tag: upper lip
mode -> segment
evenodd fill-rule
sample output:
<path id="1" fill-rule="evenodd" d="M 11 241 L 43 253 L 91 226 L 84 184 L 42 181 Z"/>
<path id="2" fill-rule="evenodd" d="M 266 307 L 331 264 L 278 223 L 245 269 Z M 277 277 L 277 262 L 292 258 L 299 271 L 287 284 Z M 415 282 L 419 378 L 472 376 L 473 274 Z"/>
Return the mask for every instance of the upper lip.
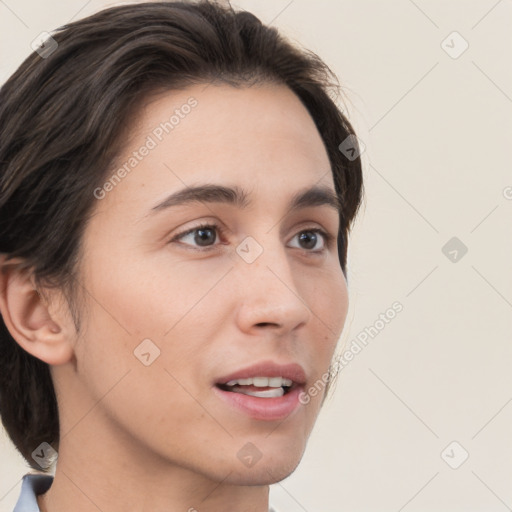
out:
<path id="1" fill-rule="evenodd" d="M 289 379 L 295 383 L 301 385 L 306 382 L 306 375 L 304 369 L 298 363 L 279 364 L 272 361 L 263 361 L 241 369 L 220 378 L 216 382 L 216 384 L 225 384 L 232 380 L 257 377 L 281 377 Z"/>

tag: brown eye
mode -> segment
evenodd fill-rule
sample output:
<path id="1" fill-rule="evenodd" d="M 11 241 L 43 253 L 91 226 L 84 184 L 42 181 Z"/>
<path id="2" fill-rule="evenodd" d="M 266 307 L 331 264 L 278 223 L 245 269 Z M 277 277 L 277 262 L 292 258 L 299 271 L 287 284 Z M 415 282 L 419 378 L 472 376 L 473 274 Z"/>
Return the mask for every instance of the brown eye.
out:
<path id="1" fill-rule="evenodd" d="M 203 225 L 196 226 L 182 233 L 180 233 L 173 238 L 172 242 L 179 240 L 182 240 L 186 237 L 190 235 L 194 235 L 191 239 L 194 243 L 191 245 L 197 244 L 197 247 L 211 247 L 217 239 L 216 232 L 222 233 L 221 229 L 218 225 L 212 224 L 201 224 Z M 189 243 L 184 245 L 190 245 Z"/>
<path id="2" fill-rule="evenodd" d="M 199 228 L 196 228 L 188 234 L 197 233 L 193 240 L 200 246 L 208 246 L 210 242 L 215 242 L 216 238 L 216 234 L 215 230 L 210 227 L 203 227 Z"/>
<path id="3" fill-rule="evenodd" d="M 303 229 L 295 236 L 299 236 L 300 244 L 301 244 L 300 249 L 304 249 L 310 252 L 317 254 L 321 254 L 325 252 L 331 245 L 334 238 L 331 234 L 319 228 L 313 228 L 309 229 Z M 323 245 L 321 245 L 320 249 L 315 250 L 315 248 L 319 243 L 319 242 L 323 237 Z"/>
<path id="4" fill-rule="evenodd" d="M 217 236 L 218 232 L 221 236 L 224 232 L 222 227 L 216 224 L 206 223 L 196 226 L 174 236 L 171 242 L 178 242 L 193 249 L 203 248 L 205 250 L 211 249 L 216 246 Z M 331 234 L 319 228 L 312 228 L 308 229 L 303 229 L 296 234 L 294 238 L 299 238 L 300 246 L 298 248 L 317 255 L 325 253 L 327 249 L 331 246 L 334 238 Z M 189 236 L 189 242 L 183 244 L 181 241 L 187 238 Z M 319 249 L 314 248 L 321 244 Z M 323 238 L 323 244 L 319 243 Z"/>

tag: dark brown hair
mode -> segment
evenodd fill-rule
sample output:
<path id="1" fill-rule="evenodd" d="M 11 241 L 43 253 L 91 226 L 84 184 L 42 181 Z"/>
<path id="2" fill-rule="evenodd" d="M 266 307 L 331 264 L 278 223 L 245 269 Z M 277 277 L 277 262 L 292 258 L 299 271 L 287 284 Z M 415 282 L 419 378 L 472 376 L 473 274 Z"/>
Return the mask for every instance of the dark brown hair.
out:
<path id="1" fill-rule="evenodd" d="M 23 259 L 22 268 L 33 273 L 36 284 L 59 288 L 65 292 L 78 332 L 81 322 L 75 302 L 80 290 L 76 278 L 80 260 L 80 244 L 85 227 L 96 200 L 93 191 L 102 184 L 120 148 L 122 130 L 128 126 L 142 100 L 150 93 L 160 90 L 178 90 L 194 84 L 226 83 L 239 88 L 259 82 L 285 84 L 297 95 L 309 112 L 323 140 L 328 153 L 337 194 L 343 205 L 338 236 L 338 252 L 341 269 L 345 275 L 349 231 L 362 199 L 363 187 L 360 157 L 348 159 L 337 147 L 355 131 L 330 96 L 341 93 L 337 78 L 318 56 L 287 41 L 274 27 L 265 26 L 253 14 L 207 1 L 196 2 L 155 2 L 126 5 L 110 8 L 60 28 L 51 35 L 58 45 L 48 54 L 33 52 L 0 89 L 0 253 Z M 0 317 L 0 412 L 3 424 L 16 447 L 33 468 L 41 470 L 30 454 L 44 441 L 57 449 L 59 441 L 59 421 L 56 397 L 48 365 L 22 349 L 13 338 Z"/>

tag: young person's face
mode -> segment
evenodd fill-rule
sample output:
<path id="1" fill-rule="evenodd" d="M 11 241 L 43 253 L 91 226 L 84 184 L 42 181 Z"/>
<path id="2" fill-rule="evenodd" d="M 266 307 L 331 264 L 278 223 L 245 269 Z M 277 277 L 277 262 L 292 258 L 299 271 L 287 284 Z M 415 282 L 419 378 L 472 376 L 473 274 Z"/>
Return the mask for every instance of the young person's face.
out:
<path id="1" fill-rule="evenodd" d="M 128 162 L 126 175 L 113 186 L 104 187 L 83 237 L 81 279 L 87 302 L 82 335 L 75 344 L 76 373 L 59 373 L 60 365 L 52 368 L 61 405 L 62 447 L 89 439 L 93 453 L 95 444 L 121 447 L 144 464 L 176 465 L 211 478 L 239 484 L 259 484 L 279 481 L 291 473 L 299 462 L 318 413 L 324 392 L 322 377 L 328 369 L 348 311 L 347 286 L 339 263 L 336 240 L 340 218 L 333 207 L 325 204 L 288 211 L 291 197 L 311 187 L 322 186 L 335 192 L 328 156 L 313 121 L 297 97 L 285 86 L 270 85 L 236 89 L 229 86 L 202 85 L 160 95 L 147 102 L 111 174 Z M 291 398 L 256 398 L 219 389 L 216 384 L 224 378 L 260 362 L 301 365 L 305 375 L 304 390 L 316 383 L 320 391 L 302 406 L 294 390 Z M 202 201 L 153 210 L 169 195 L 202 184 L 214 184 L 246 190 L 251 205 L 243 209 L 237 204 Z M 161 125 L 178 109 L 179 122 L 167 134 Z M 202 224 L 219 226 L 186 234 L 179 241 L 175 237 Z M 335 236 L 330 246 L 320 233 L 310 233 L 317 227 Z M 182 108 L 191 96 L 198 102 L 191 108 Z M 255 370 L 253 376 L 266 376 L 265 370 Z M 237 408 L 235 398 L 247 406 Z"/>

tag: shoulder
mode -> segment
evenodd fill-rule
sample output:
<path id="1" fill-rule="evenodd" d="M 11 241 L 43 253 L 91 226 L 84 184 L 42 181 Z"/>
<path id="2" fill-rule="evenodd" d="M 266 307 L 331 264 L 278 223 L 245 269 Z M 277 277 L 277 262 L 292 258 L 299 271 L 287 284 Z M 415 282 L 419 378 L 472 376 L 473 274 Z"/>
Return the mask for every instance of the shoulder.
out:
<path id="1" fill-rule="evenodd" d="M 45 493 L 50 487 L 53 481 L 54 476 L 42 474 L 30 474 L 30 473 L 23 476 L 22 485 L 19 497 L 13 512 L 40 512 L 36 498 L 37 495 Z"/>

